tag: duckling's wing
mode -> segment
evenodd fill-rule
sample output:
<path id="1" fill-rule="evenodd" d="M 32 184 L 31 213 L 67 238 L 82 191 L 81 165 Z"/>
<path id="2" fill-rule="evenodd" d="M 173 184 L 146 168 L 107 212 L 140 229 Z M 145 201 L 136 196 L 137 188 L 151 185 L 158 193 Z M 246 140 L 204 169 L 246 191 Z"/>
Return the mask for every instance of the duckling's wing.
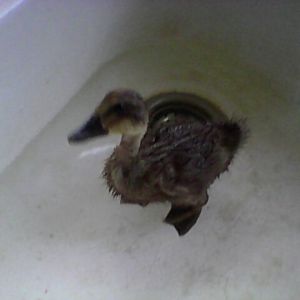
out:
<path id="1" fill-rule="evenodd" d="M 155 181 L 163 192 L 169 196 L 173 196 L 182 197 L 193 194 L 198 194 L 209 186 L 219 173 L 223 172 L 224 164 L 224 160 L 228 158 L 223 155 L 222 148 L 220 144 L 220 133 L 217 127 L 213 124 L 202 125 L 191 123 L 193 124 L 171 125 L 167 126 L 161 130 L 152 134 L 152 140 L 148 135 L 148 139 L 143 143 L 139 152 L 140 158 L 144 163 L 145 168 L 144 172 L 148 180 Z"/>

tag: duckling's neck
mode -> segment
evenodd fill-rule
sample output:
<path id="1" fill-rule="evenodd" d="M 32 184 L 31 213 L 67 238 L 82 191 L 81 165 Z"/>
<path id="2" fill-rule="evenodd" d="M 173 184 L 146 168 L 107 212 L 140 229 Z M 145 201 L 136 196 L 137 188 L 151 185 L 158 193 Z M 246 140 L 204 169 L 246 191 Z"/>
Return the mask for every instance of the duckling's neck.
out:
<path id="1" fill-rule="evenodd" d="M 119 147 L 122 148 L 123 152 L 124 158 L 132 158 L 136 156 L 139 150 L 142 138 L 143 138 L 144 134 L 139 134 L 135 135 L 123 135 L 121 139 L 121 141 Z"/>
<path id="2" fill-rule="evenodd" d="M 133 171 L 137 166 L 136 156 L 139 150 L 140 145 L 143 135 L 124 135 L 122 136 L 120 144 L 115 148 L 113 156 L 114 156 L 114 159 L 110 161 L 111 181 L 110 183 L 118 193 L 126 195 L 132 188 L 132 182 L 136 182 L 131 179 L 135 177 L 135 172 Z"/>
<path id="3" fill-rule="evenodd" d="M 135 157 L 137 156 L 140 146 L 142 140 L 147 130 L 147 126 L 144 129 L 137 133 L 133 134 L 123 134 L 119 145 L 115 150 L 114 155 L 115 153 L 115 160 L 117 168 L 121 168 L 123 171 L 122 173 L 132 170 L 132 164 L 136 163 Z"/>

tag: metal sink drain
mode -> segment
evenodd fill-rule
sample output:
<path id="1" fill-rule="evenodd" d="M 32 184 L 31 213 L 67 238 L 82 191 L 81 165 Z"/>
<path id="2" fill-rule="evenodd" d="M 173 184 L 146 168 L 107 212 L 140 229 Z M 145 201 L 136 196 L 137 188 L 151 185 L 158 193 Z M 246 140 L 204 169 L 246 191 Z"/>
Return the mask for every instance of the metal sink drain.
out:
<path id="1" fill-rule="evenodd" d="M 203 124 L 209 122 L 217 122 L 224 121 L 228 119 L 226 115 L 217 107 L 213 104 L 207 100 L 199 96 L 192 94 L 188 93 L 174 92 L 169 92 L 156 95 L 147 99 L 146 102 L 149 112 L 149 123 L 150 127 L 165 122 L 173 120 L 183 121 L 184 120 L 195 120 Z"/>

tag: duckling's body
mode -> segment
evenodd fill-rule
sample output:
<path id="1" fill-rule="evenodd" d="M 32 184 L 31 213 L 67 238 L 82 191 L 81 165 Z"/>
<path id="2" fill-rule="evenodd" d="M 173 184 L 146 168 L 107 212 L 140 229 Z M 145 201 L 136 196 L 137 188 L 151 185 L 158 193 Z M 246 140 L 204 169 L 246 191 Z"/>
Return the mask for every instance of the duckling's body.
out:
<path id="1" fill-rule="evenodd" d="M 172 208 L 164 221 L 174 225 L 179 234 L 183 235 L 194 225 L 198 218 L 202 208 L 208 201 L 207 189 L 221 173 L 227 169 L 242 141 L 245 137 L 245 133 L 239 123 L 231 121 L 223 123 L 203 123 L 193 120 L 187 120 L 180 122 L 175 121 L 166 122 L 157 128 L 148 128 L 148 116 L 146 111 L 144 126 L 140 126 L 140 130 L 131 130 L 123 133 L 120 145 L 116 147 L 114 151 L 106 163 L 103 173 L 109 189 L 114 196 L 121 196 L 121 203 L 132 203 L 144 206 L 150 203 L 170 201 Z M 118 108 L 119 118 L 127 122 L 130 115 L 130 109 L 126 110 L 126 106 L 121 97 L 122 109 Z M 118 93 L 118 97 L 123 96 Z M 115 95 L 111 98 L 116 99 Z M 135 124 L 134 120 L 131 125 Z M 115 124 L 115 120 L 111 123 Z"/>
<path id="2" fill-rule="evenodd" d="M 183 208 L 191 213 L 199 215 L 203 206 L 208 202 L 207 189 L 220 174 L 225 171 L 233 158 L 234 152 L 224 145 L 225 133 L 223 129 L 224 124 L 203 124 L 194 121 L 181 124 L 167 123 L 156 131 L 148 130 L 142 140 L 137 155 L 131 155 L 132 151 L 131 146 L 133 141 L 122 140 L 106 163 L 103 173 L 110 191 L 115 196 L 121 196 L 121 203 L 134 203 L 144 206 L 150 203 L 167 201 L 171 203 L 173 209 Z M 239 127 L 234 122 L 225 124 L 231 127 L 232 131 L 239 131 Z"/>

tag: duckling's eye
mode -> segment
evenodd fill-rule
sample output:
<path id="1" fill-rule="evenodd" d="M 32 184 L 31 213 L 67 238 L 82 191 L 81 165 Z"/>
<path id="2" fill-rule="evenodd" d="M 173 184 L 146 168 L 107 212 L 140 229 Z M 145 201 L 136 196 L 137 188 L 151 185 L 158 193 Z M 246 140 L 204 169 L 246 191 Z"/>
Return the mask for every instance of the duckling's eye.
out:
<path id="1" fill-rule="evenodd" d="M 125 110 L 123 104 L 119 103 L 111 107 L 106 111 L 104 115 L 106 116 L 115 115 L 119 115 L 119 116 L 124 114 L 125 112 Z"/>
<path id="2" fill-rule="evenodd" d="M 120 103 L 117 104 L 113 106 L 113 111 L 116 113 L 120 114 L 124 113 L 125 109 L 124 111 L 124 106 Z"/>

